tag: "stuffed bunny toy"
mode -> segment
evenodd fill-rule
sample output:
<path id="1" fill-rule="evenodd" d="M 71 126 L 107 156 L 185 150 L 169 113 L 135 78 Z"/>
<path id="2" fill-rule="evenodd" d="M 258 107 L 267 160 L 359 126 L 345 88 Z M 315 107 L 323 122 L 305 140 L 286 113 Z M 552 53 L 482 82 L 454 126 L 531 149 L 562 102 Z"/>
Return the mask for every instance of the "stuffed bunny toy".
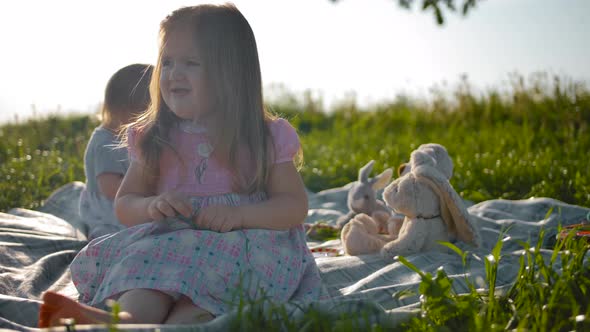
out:
<path id="1" fill-rule="evenodd" d="M 427 143 L 419 146 L 416 150 L 421 151 L 425 153 L 431 157 L 436 163 L 436 167 L 449 181 L 453 174 L 453 163 L 445 147 L 439 144 L 435 143 Z M 398 168 L 398 176 L 402 176 L 411 171 L 411 162 L 401 164 Z"/>
<path id="2" fill-rule="evenodd" d="M 453 163 L 445 147 L 436 143 L 427 143 L 419 146 L 417 151 L 422 151 L 433 159 L 436 165 L 435 167 L 450 181 L 453 174 Z M 400 165 L 397 170 L 398 176 L 402 176 L 411 171 L 411 162 L 407 162 Z M 395 212 L 391 214 L 394 219 L 388 221 L 389 223 L 394 222 L 399 224 L 394 228 L 399 230 L 405 216 Z M 391 233 L 389 234 L 397 236 L 397 233 Z"/>
<path id="3" fill-rule="evenodd" d="M 345 225 L 356 215 L 362 213 L 373 217 L 380 223 L 382 231 L 388 219 L 391 214 L 391 210 L 380 200 L 376 196 L 376 191 L 383 189 L 390 181 L 392 177 L 393 171 L 390 167 L 373 178 L 368 178 L 373 168 L 374 160 L 371 160 L 359 170 L 358 176 L 358 180 L 353 183 L 348 193 L 347 200 L 347 205 L 349 209 L 348 214 L 339 218 L 336 223 L 337 227 L 341 228 Z"/>
<path id="4" fill-rule="evenodd" d="M 366 254 L 380 251 L 384 257 L 393 257 L 399 255 L 408 255 L 424 251 L 435 249 L 438 241 L 447 241 L 460 240 L 476 247 L 481 246 L 481 239 L 478 230 L 473 223 L 460 197 L 451 186 L 445 174 L 438 170 L 436 160 L 426 152 L 419 149 L 412 152 L 409 165 L 410 170 L 387 186 L 383 193 L 383 199 L 392 210 L 405 216 L 402 225 L 389 223 L 389 234 L 380 234 L 376 231 L 377 225 L 373 219 L 366 215 L 358 215 L 342 229 L 341 238 L 345 252 L 350 255 Z M 399 231 L 394 228 L 399 227 Z"/>

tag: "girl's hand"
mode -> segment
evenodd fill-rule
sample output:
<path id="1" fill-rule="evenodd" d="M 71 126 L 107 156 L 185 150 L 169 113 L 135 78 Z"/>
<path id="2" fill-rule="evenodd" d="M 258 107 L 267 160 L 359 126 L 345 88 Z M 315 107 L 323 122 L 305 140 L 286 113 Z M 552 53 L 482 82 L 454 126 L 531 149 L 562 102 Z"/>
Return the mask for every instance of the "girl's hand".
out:
<path id="1" fill-rule="evenodd" d="M 197 228 L 205 229 L 222 233 L 240 229 L 243 227 L 243 219 L 239 212 L 239 207 L 220 205 L 213 205 L 201 209 L 195 218 L 194 222 Z"/>
<path id="2" fill-rule="evenodd" d="M 173 217 L 180 214 L 188 218 L 192 215 L 192 207 L 188 198 L 185 194 L 174 192 L 166 192 L 155 197 L 148 206 L 148 214 L 152 219 L 157 221 L 169 217 Z"/>

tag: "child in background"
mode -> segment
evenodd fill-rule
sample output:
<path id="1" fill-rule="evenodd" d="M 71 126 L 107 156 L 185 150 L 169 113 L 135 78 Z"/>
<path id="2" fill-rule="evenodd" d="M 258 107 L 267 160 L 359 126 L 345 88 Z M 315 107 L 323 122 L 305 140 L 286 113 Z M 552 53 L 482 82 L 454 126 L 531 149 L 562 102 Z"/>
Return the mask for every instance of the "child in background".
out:
<path id="1" fill-rule="evenodd" d="M 149 84 L 153 66 L 144 64 L 132 64 L 117 71 L 107 83 L 101 112 L 102 118 L 101 124 L 93 132 L 87 145 L 84 158 L 86 185 L 80 196 L 80 215 L 88 226 L 88 238 L 92 239 L 102 235 L 113 233 L 125 228 L 117 219 L 114 212 L 114 197 L 129 166 L 127 150 L 120 147 L 120 142 L 118 134 L 123 125 L 127 124 L 136 116 L 147 109 L 150 101 L 149 92 Z"/>
<path id="2" fill-rule="evenodd" d="M 300 154 L 300 142 L 295 130 L 286 120 L 272 116 L 264 109 L 260 67 L 254 35 L 246 19 L 233 4 L 182 7 L 164 19 L 160 27 L 160 52 L 150 88 L 152 103 L 146 113 L 129 127 L 127 139 L 131 162 L 116 198 L 116 214 L 127 229 L 92 240 L 76 257 L 70 267 L 73 281 L 80 294 L 80 303 L 54 292 L 45 292 L 40 313 L 39 327 L 57 325 L 60 318 L 74 318 L 77 324 L 110 322 L 113 316 L 103 307 L 107 299 L 116 299 L 122 312 L 118 315 L 121 323 L 190 324 L 209 320 L 236 308 L 240 301 L 267 299 L 276 303 L 313 301 L 319 299 L 320 283 L 319 271 L 307 246 L 303 225 L 307 212 L 307 198 L 303 182 L 293 161 Z"/>

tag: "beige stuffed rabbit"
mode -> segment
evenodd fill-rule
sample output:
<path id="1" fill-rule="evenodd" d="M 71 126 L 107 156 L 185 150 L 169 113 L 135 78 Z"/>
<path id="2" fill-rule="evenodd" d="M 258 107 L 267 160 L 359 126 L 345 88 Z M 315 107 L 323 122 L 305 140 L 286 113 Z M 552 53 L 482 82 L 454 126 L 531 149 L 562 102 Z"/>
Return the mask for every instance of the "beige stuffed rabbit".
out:
<path id="1" fill-rule="evenodd" d="M 435 168 L 438 170 L 450 181 L 453 174 L 454 165 L 445 147 L 436 143 L 427 143 L 419 146 L 417 150 L 423 152 L 430 157 L 435 163 Z M 388 233 L 391 235 L 396 237 L 405 217 L 405 216 L 399 213 L 393 212 L 392 211 L 390 219 L 386 222 L 390 224 L 393 223 L 393 225 L 389 225 L 388 229 L 396 231 L 395 233 Z M 401 164 L 398 168 L 397 172 L 400 177 L 411 171 L 412 167 L 412 161 L 410 160 L 409 162 Z"/>
<path id="2" fill-rule="evenodd" d="M 341 233 L 341 237 L 345 252 L 351 255 L 365 254 L 380 251 L 385 257 L 393 257 L 397 255 L 407 255 L 433 249 L 437 246 L 437 241 L 451 241 L 457 239 L 478 247 L 481 242 L 479 232 L 472 222 L 462 200 L 449 183 L 447 176 L 437 169 L 437 162 L 433 156 L 425 151 L 419 149 L 412 152 L 410 160 L 410 170 L 386 187 L 383 194 L 383 198 L 388 206 L 396 212 L 405 216 L 402 224 L 390 222 L 388 235 L 379 234 L 375 231 L 376 225 L 371 217 L 360 215 L 344 227 Z"/>
<path id="3" fill-rule="evenodd" d="M 436 143 L 427 143 L 419 146 L 416 150 L 421 151 L 431 157 L 434 161 L 436 165 L 435 167 L 449 180 L 450 180 L 453 174 L 453 170 L 454 166 L 452 160 L 444 146 Z M 402 176 L 411 171 L 411 160 L 410 162 L 404 163 L 399 166 L 397 171 L 399 176 Z"/>

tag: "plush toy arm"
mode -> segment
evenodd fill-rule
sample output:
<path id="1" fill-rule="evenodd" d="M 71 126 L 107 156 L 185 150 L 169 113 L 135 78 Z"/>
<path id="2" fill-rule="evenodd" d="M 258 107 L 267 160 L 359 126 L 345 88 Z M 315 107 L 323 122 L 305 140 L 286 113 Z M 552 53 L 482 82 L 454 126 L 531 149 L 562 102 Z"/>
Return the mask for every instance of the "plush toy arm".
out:
<path id="1" fill-rule="evenodd" d="M 398 236 L 404 221 L 404 216 L 394 214 L 394 215 L 390 216 L 388 220 L 387 221 L 387 229 L 388 233 L 392 239 L 396 239 Z"/>
<path id="2" fill-rule="evenodd" d="M 384 234 L 388 234 L 388 222 L 390 215 L 382 211 L 376 211 L 371 214 L 371 217 L 374 221 L 378 228 L 378 233 Z"/>
<path id="3" fill-rule="evenodd" d="M 354 220 L 357 223 L 362 224 L 365 230 L 370 234 L 378 234 L 379 232 L 379 226 L 378 222 L 368 215 L 363 213 L 361 213 L 357 215 L 353 217 L 354 218 L 350 221 Z"/>
<path id="4" fill-rule="evenodd" d="M 336 227 L 340 229 L 341 229 L 348 223 L 353 219 L 356 214 L 357 213 L 353 211 L 349 211 L 347 214 L 342 216 L 337 219 L 336 223 Z"/>
<path id="5" fill-rule="evenodd" d="M 385 257 L 393 258 L 398 255 L 404 255 L 402 256 L 413 254 L 419 252 L 424 245 L 426 240 L 428 239 L 428 223 L 423 220 L 417 219 L 406 219 L 403 221 L 403 225 L 398 238 L 384 245 L 380 253 Z"/>
<path id="6" fill-rule="evenodd" d="M 378 225 L 372 218 L 365 214 L 359 214 L 343 227 L 341 234 L 341 241 L 345 252 L 349 255 L 358 255 L 378 252 L 390 239 L 384 235 L 378 234 Z"/>

